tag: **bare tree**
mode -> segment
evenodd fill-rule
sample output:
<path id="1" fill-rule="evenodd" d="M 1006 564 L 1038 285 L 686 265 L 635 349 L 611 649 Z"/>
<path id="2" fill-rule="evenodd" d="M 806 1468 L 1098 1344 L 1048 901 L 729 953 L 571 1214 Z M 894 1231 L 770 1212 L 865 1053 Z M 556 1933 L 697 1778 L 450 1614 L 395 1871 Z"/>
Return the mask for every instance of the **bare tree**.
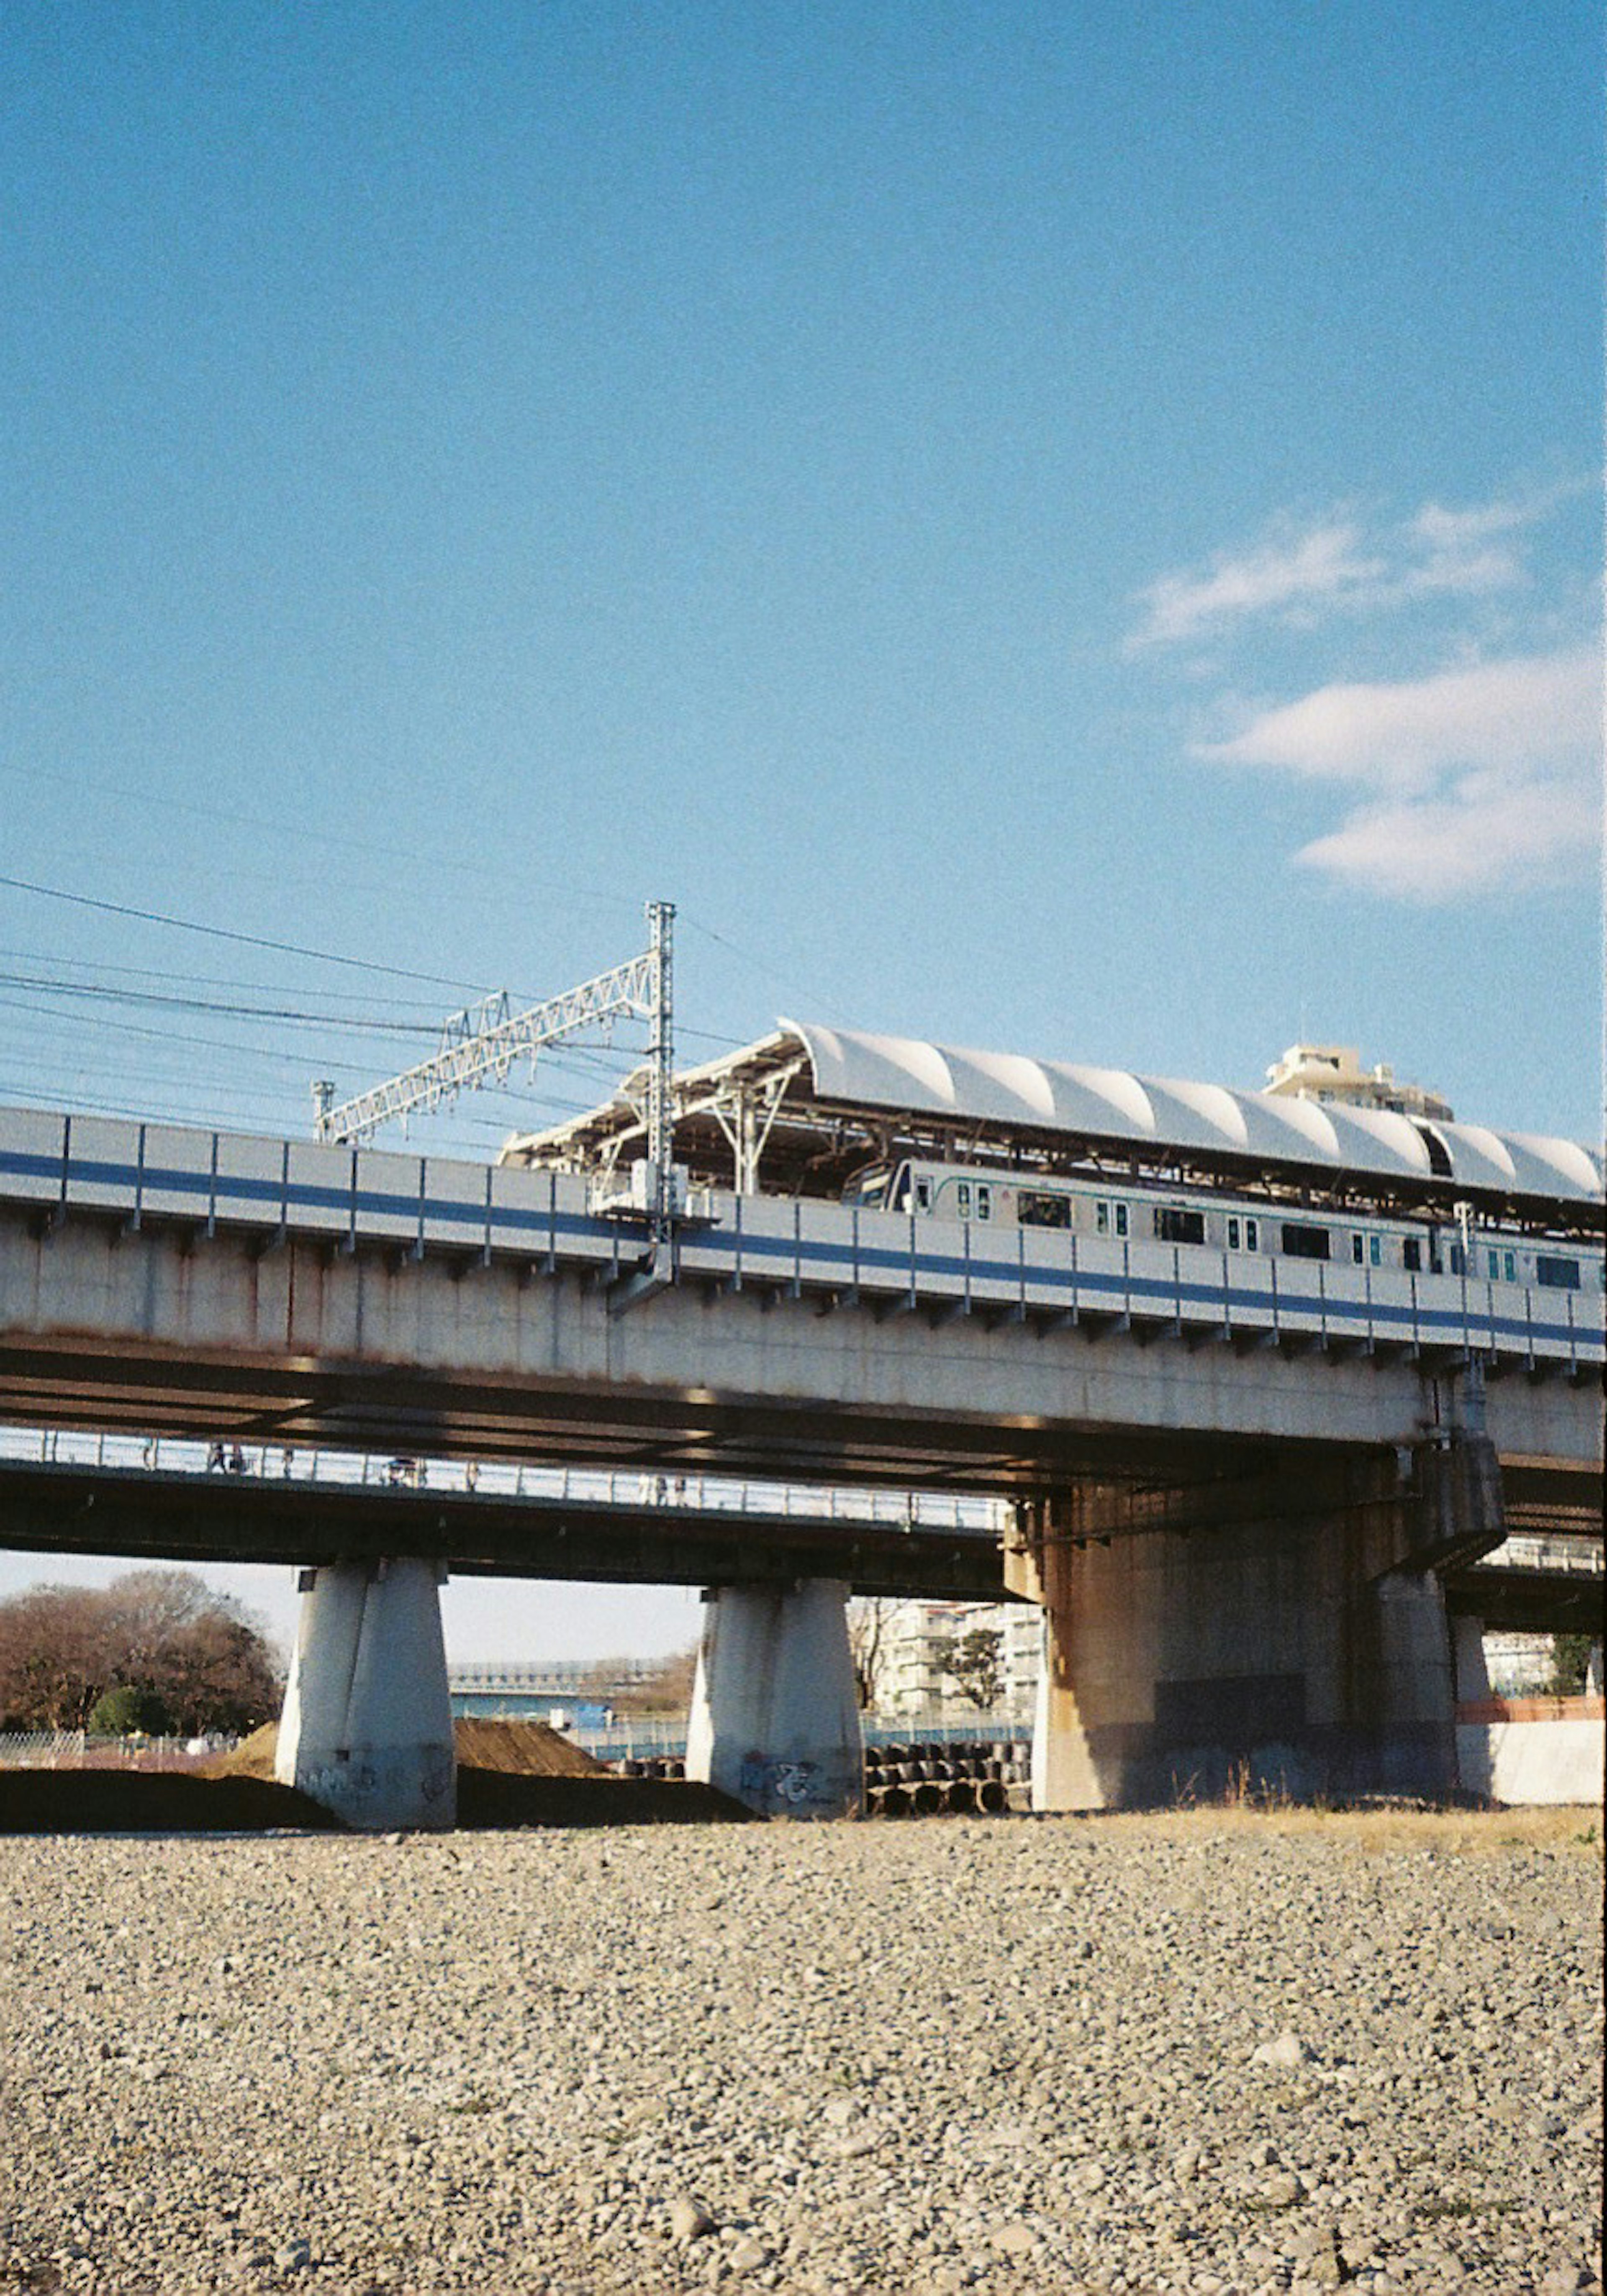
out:
<path id="1" fill-rule="evenodd" d="M 640 1717 L 671 1714 L 684 1718 L 690 1706 L 698 1654 L 698 1645 L 694 1644 L 665 1659 L 657 1669 L 616 1694 L 614 1701 L 615 1710 L 623 1715 Z"/>
<path id="2" fill-rule="evenodd" d="M 15 1728 L 80 1728 L 108 1682 L 103 1597 L 88 1590 L 45 1587 L 30 1589 L 0 1605 L 0 1722 Z"/>
<path id="3" fill-rule="evenodd" d="M 243 1730 L 269 1717 L 279 1704 L 280 1669 L 262 1634 L 235 1603 L 190 1572 L 148 1570 L 127 1574 L 104 1590 L 41 1587 L 0 1605 L 0 1718 L 16 1727 L 82 1727 L 102 1698 L 124 1687 L 145 1693 L 167 1713 L 173 1728 L 186 1734 L 209 1729 Z"/>
<path id="4" fill-rule="evenodd" d="M 850 1649 L 855 1677 L 858 1702 L 862 1711 L 875 1705 L 881 1687 L 880 1677 L 890 1638 L 893 1616 L 898 1606 L 894 1599 L 884 1597 L 861 1597 L 850 1603 L 847 1612 Z"/>

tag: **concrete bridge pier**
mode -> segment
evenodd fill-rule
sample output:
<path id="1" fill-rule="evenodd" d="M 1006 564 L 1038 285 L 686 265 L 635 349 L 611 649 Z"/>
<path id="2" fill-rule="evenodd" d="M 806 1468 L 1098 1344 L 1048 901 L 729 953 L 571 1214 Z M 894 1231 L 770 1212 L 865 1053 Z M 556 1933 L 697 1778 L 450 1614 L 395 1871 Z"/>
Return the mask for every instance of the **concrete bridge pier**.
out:
<path id="1" fill-rule="evenodd" d="M 392 1558 L 373 1563 L 334 1562 L 304 1573 L 297 1644 L 279 1729 L 275 1773 L 358 1830 L 450 1829 L 456 1820 L 456 1762 L 439 1595 L 440 1571 L 434 1562 Z"/>
<path id="2" fill-rule="evenodd" d="M 1007 1583 L 1043 1604 L 1049 1632 L 1034 1743 L 1033 1807 L 1047 1811 L 1142 1806 L 1262 1792 L 1303 1799 L 1372 1792 L 1441 1795 L 1457 1786 L 1452 1640 L 1438 1569 L 1494 1547 L 1503 1536 L 1499 1467 L 1487 1438 L 1468 1436 L 1404 1455 L 1378 1452 L 1321 1472 L 1304 1466 L 1240 1485 L 1138 1495 L 1090 1486 L 1022 1508 L 1006 1561 Z"/>
<path id="3" fill-rule="evenodd" d="M 1484 1650 L 1484 1622 L 1481 1618 L 1459 1612 L 1451 1619 L 1455 1697 L 1458 1702 L 1476 1703 L 1488 1701 L 1492 1693 Z"/>
<path id="4" fill-rule="evenodd" d="M 863 1795 L 862 1740 L 846 1617 L 847 1587 L 839 1581 L 808 1580 L 788 1589 L 721 1587 L 710 1593 L 691 1704 L 686 1767 L 688 1777 L 705 1781 L 762 1815 L 799 1818 L 842 1817 L 858 1813 Z"/>

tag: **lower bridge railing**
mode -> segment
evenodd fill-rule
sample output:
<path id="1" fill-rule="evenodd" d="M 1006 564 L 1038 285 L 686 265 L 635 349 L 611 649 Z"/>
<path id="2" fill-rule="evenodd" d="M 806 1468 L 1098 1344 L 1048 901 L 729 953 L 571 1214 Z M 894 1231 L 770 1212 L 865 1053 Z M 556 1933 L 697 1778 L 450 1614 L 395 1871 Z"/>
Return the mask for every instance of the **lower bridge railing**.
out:
<path id="1" fill-rule="evenodd" d="M 566 1468 L 256 1444 L 0 1426 L 0 1460 L 276 1480 L 339 1487 L 384 1488 L 551 1501 L 746 1513 L 814 1521 L 874 1522 L 997 1537 L 1001 1524 L 999 1503 L 965 1495 L 790 1484 L 710 1476 Z"/>

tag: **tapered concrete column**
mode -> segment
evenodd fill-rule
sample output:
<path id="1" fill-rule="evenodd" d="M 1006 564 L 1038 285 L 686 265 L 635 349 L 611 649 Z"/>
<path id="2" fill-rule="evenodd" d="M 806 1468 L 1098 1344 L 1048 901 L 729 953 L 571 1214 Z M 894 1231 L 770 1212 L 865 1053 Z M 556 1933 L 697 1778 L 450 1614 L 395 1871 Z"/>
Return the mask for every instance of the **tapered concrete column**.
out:
<path id="1" fill-rule="evenodd" d="M 1068 1810 L 1216 1799 L 1237 1790 L 1285 1792 L 1298 1799 L 1370 1792 L 1446 1793 L 1457 1784 L 1450 1627 L 1436 1565 L 1496 1545 L 1503 1534 L 1498 1478 L 1487 1447 L 1470 1438 L 1468 1450 L 1354 1461 L 1325 1480 L 1305 1466 L 1240 1488 L 1178 1494 L 1165 1505 L 1087 1486 L 1023 1512 L 1006 1561 L 1007 1583 L 1044 1605 L 1048 1648 L 1034 1736 L 1034 1807 Z"/>
<path id="2" fill-rule="evenodd" d="M 366 1564 L 336 1563 L 305 1573 L 298 1638 L 278 1734 L 276 1773 L 358 1830 L 449 1829 L 456 1819 L 456 1765 L 435 1564 L 415 1558 Z"/>
<path id="3" fill-rule="evenodd" d="M 1459 1783 L 1455 1730 L 1455 1693 L 1451 1631 L 1441 1582 L 1434 1572 L 1399 1570 L 1353 1592 L 1347 1608 L 1352 1657 L 1349 1682 L 1339 1685 L 1351 1742 L 1331 1767 L 1331 1786 L 1340 1792 L 1372 1792 L 1435 1797 L 1455 1791 Z"/>
<path id="4" fill-rule="evenodd" d="M 1455 1692 L 1458 1704 L 1487 1702 L 1492 1694 L 1484 1649 L 1484 1620 L 1480 1618 L 1460 1614 L 1452 1619 Z"/>
<path id="5" fill-rule="evenodd" d="M 853 1815 L 863 1801 L 863 1757 L 856 1688 L 846 1622 L 847 1587 L 834 1581 L 806 1581 L 792 1590 L 721 1588 L 708 1600 L 690 1713 L 686 1767 L 688 1777 L 703 1780 L 766 1816 L 817 1818 Z"/>

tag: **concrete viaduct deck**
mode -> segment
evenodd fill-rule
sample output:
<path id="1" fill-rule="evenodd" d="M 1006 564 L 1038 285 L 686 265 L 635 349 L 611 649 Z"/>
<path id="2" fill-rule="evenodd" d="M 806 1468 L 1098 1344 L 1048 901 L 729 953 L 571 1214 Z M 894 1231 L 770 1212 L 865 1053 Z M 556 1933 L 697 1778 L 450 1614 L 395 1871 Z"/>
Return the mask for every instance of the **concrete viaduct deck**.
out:
<path id="1" fill-rule="evenodd" d="M 1077 1480 L 1182 1480 L 1265 1464 L 1269 1449 L 1412 1445 L 1449 1423 L 1463 1368 L 1476 1359 L 1487 1374 L 1489 1431 L 1503 1456 L 1588 1467 L 1601 1457 L 1591 1390 L 1603 1362 L 1598 1302 L 1460 1278 L 1264 1261 L 1249 1266 L 1173 1246 L 1017 1233 L 980 1245 L 898 1216 L 756 1198 L 709 1196 L 700 1218 L 655 1256 L 639 1223 L 597 1215 L 579 1177 L 142 1126 L 13 1115 L 0 1149 L 0 1416 L 22 1423 L 113 1427 L 398 1450 L 767 1474 L 782 1480 L 875 1480 L 1019 1493 Z"/>

